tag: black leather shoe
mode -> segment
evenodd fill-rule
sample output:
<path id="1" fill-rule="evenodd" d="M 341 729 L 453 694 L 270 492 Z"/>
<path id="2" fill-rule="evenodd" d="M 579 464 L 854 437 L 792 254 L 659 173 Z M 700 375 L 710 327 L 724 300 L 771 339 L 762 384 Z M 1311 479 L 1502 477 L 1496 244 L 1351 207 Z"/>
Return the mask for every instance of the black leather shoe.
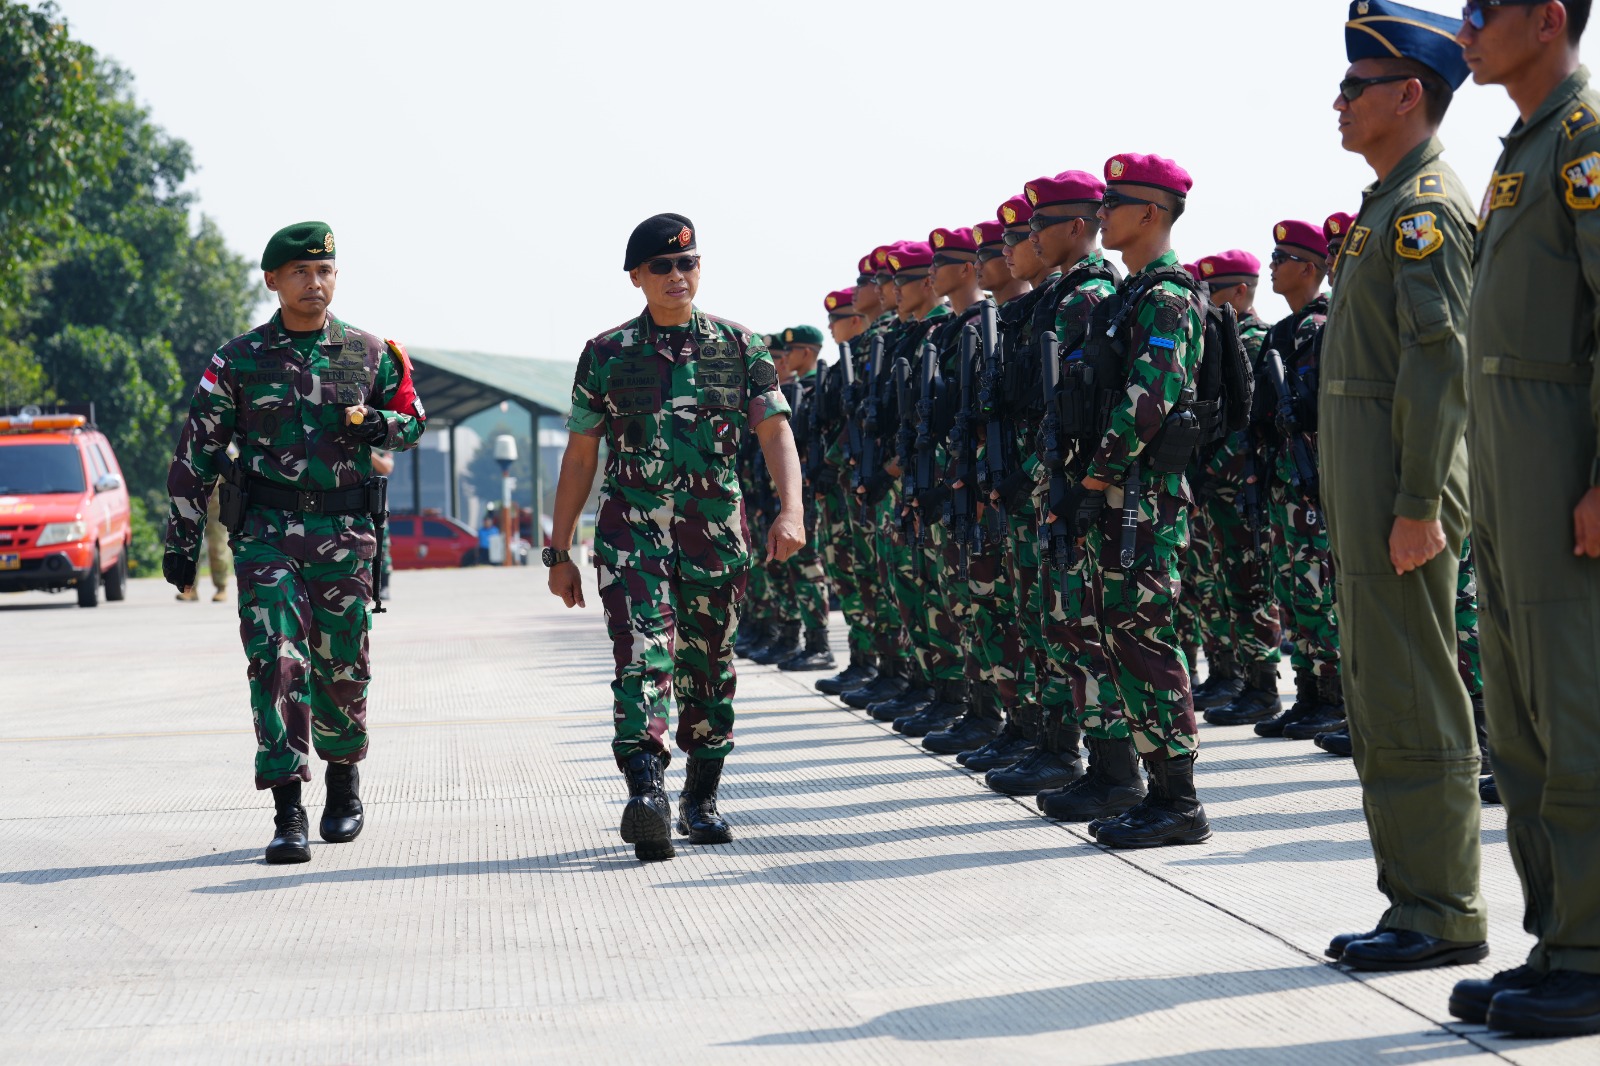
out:
<path id="1" fill-rule="evenodd" d="M 1012 765 L 991 770 L 985 776 L 985 785 L 994 791 L 1013 796 L 1034 795 L 1047 790 L 1065 787 L 1083 777 L 1085 772 L 1081 758 L 1077 752 L 1051 752 L 1037 749 L 1030 754 Z"/>
<path id="2" fill-rule="evenodd" d="M 1344 728 L 1331 732 L 1317 735 L 1314 740 L 1317 746 L 1330 754 L 1347 758 L 1353 756 L 1353 749 L 1347 724 Z"/>
<path id="3" fill-rule="evenodd" d="M 664 789 L 664 774 L 667 758 L 640 750 L 628 757 L 623 768 L 630 797 L 624 809 L 620 829 L 623 842 L 634 844 L 636 857 L 642 861 L 660 861 L 673 858 L 675 854 L 672 838 L 671 806 Z"/>
<path id="4" fill-rule="evenodd" d="M 359 772 L 355 764 L 329 763 L 325 771 L 326 799 L 319 827 L 320 837 L 327 842 L 352 842 L 364 828 L 364 809 L 358 794 Z"/>
<path id="5" fill-rule="evenodd" d="M 289 784 L 273 787 L 275 810 L 275 835 L 265 850 L 264 859 L 267 864 L 295 864 L 310 861 L 307 814 L 301 803 L 301 782 L 297 779 Z"/>
<path id="6" fill-rule="evenodd" d="M 1340 959 L 1342 963 L 1358 970 L 1379 972 L 1408 971 L 1479 962 L 1488 956 L 1489 948 L 1486 942 L 1459 942 L 1445 940 L 1410 930 L 1387 929 L 1372 937 L 1353 941 L 1346 945 Z"/>
<path id="7" fill-rule="evenodd" d="M 1034 743 L 1009 727 L 1002 726 L 1000 731 L 990 743 L 974 751 L 964 752 L 956 757 L 958 763 L 975 772 L 984 772 L 1016 763 L 1034 750 Z"/>
<path id="8" fill-rule="evenodd" d="M 1480 778 L 1479 785 L 1480 801 L 1486 805 L 1498 805 L 1502 804 L 1495 777 L 1492 773 Z"/>
<path id="9" fill-rule="evenodd" d="M 687 763 L 685 785 L 680 795 L 676 828 L 679 833 L 688 836 L 694 845 L 712 845 L 730 843 L 733 838 L 730 827 L 717 811 L 717 792 L 724 763 L 723 759 L 699 759 L 690 757 Z"/>
<path id="10" fill-rule="evenodd" d="M 1283 738 L 1286 727 L 1313 714 L 1317 706 L 1317 688 L 1315 675 L 1308 669 L 1302 668 L 1295 671 L 1296 695 L 1294 703 L 1284 712 L 1274 717 L 1255 723 L 1254 730 L 1257 735 L 1266 738 Z"/>
<path id="11" fill-rule="evenodd" d="M 1495 994 L 1488 1009 L 1487 1022 L 1489 1029 L 1521 1036 L 1570 1036 L 1600 1033 L 1600 974 L 1563 970 L 1552 971 L 1531 988 L 1506 990 Z"/>
<path id="12" fill-rule="evenodd" d="M 1330 959 L 1338 960 L 1343 957 L 1344 950 L 1350 943 L 1375 937 L 1384 931 L 1381 926 L 1366 932 L 1356 933 L 1347 933 L 1336 935 L 1330 942 L 1324 953 Z"/>
<path id="13" fill-rule="evenodd" d="M 970 712 L 954 722 L 946 729 L 928 734 L 923 741 L 923 748 L 932 753 L 950 755 L 976 751 L 994 740 L 1000 731 L 1001 723 L 997 720 L 976 718 Z"/>
<path id="14" fill-rule="evenodd" d="M 1532 988 L 1545 978 L 1545 974 L 1526 965 L 1522 965 L 1512 969 L 1498 972 L 1490 979 L 1468 979 L 1456 983 L 1449 998 L 1448 1008 L 1451 1015 L 1472 1024 L 1485 1024 L 1492 999 L 1500 992 Z"/>

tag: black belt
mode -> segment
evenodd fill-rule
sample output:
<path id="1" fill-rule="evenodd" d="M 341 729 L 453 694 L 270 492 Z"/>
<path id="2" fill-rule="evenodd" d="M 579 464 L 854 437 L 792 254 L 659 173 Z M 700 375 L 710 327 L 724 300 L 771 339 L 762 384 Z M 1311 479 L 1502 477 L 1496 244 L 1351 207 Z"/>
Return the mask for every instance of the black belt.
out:
<path id="1" fill-rule="evenodd" d="M 248 485 L 249 505 L 314 514 L 336 515 L 369 513 L 367 488 L 363 485 L 345 489 L 325 490 L 303 490 L 295 489 L 251 475 Z"/>

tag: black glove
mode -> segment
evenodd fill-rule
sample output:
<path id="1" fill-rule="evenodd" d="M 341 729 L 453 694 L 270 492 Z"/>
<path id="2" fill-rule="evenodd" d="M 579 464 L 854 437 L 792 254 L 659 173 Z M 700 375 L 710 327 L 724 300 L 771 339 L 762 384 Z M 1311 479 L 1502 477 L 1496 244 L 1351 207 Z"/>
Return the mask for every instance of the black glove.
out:
<path id="1" fill-rule="evenodd" d="M 1081 486 L 1071 483 L 1065 476 L 1051 479 L 1046 513 L 1056 516 L 1057 520 L 1074 523 L 1081 497 L 1085 491 Z"/>
<path id="2" fill-rule="evenodd" d="M 168 550 L 163 556 L 162 567 L 164 579 L 181 591 L 194 585 L 196 580 L 197 564 L 185 556 Z"/>
<path id="3" fill-rule="evenodd" d="M 1027 502 L 1035 485 L 1034 478 L 1019 466 L 1017 469 L 1008 474 L 997 488 L 1001 500 L 1008 508 L 1017 509 Z"/>
<path id="4" fill-rule="evenodd" d="M 373 444 L 386 439 L 388 432 L 387 422 L 382 412 L 368 407 L 368 413 L 364 421 L 358 425 L 350 425 L 346 426 L 348 434 L 358 440 L 369 444 Z"/>
<path id="5" fill-rule="evenodd" d="M 1081 494 L 1078 498 L 1073 523 L 1078 537 L 1084 537 L 1099 520 L 1106 506 L 1105 493 L 1085 490 L 1080 490 Z"/>

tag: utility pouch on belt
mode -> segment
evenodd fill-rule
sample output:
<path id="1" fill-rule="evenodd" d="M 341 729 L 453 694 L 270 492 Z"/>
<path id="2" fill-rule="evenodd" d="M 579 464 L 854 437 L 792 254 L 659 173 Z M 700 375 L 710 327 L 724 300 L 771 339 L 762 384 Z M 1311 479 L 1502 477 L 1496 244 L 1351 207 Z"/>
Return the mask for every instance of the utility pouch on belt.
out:
<path id="1" fill-rule="evenodd" d="M 1194 392 L 1186 387 L 1179 402 L 1169 413 L 1161 429 L 1141 457 L 1150 473 L 1176 473 L 1185 471 L 1204 437 L 1206 428 L 1194 410 Z"/>
<path id="2" fill-rule="evenodd" d="M 245 514 L 249 504 L 247 477 L 241 465 L 222 451 L 217 458 L 221 479 L 217 487 L 219 519 L 220 524 L 232 535 L 240 533 L 243 527 Z"/>

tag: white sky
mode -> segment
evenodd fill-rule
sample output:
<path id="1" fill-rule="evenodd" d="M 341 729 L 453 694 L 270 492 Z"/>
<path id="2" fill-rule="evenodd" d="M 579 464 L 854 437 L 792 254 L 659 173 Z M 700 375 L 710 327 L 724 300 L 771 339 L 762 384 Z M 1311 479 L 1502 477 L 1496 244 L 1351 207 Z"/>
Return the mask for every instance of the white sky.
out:
<path id="1" fill-rule="evenodd" d="M 705 264 L 699 306 L 760 331 L 824 321 L 823 295 L 854 280 L 856 260 L 878 244 L 984 220 L 1031 178 L 1071 168 L 1097 172 L 1116 151 L 1156 152 L 1179 160 L 1197 180 L 1175 242 L 1183 260 L 1241 246 L 1266 259 L 1274 222 L 1355 210 L 1371 171 L 1339 147 L 1332 101 L 1344 69 L 1342 0 L 1151 0 L 952 3 L 941 0 L 674 3 L 355 0 L 260 5 L 223 0 L 59 0 L 75 35 L 128 67 L 156 122 L 194 147 L 201 209 L 218 221 L 230 244 L 254 260 L 275 228 L 307 217 L 328 220 L 338 239 L 341 273 L 336 312 L 361 327 L 417 345 L 575 360 L 583 341 L 643 307 L 620 267 L 628 232 L 647 214 L 676 210 L 694 219 Z M 1450 159 L 1474 195 L 1485 186 L 1514 111 L 1501 90 L 1466 84 L 1442 130 Z M 1264 283 L 1259 309 L 1270 321 L 1287 311 Z M 1419 0 L 1431 10 L 1459 12 L 1459 0 Z"/>

